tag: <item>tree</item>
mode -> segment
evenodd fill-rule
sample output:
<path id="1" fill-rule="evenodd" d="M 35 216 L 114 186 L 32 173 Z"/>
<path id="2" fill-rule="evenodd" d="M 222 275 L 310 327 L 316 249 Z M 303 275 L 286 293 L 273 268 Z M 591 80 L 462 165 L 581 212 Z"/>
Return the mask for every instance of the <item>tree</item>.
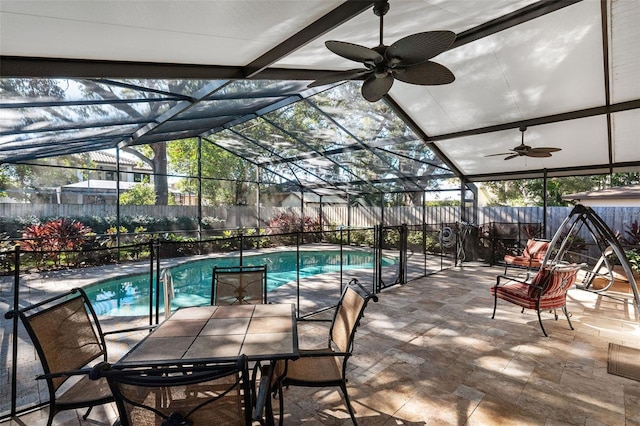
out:
<path id="1" fill-rule="evenodd" d="M 120 205 L 154 205 L 156 200 L 156 196 L 155 191 L 153 186 L 148 183 L 144 182 L 145 183 L 139 183 L 133 186 L 130 190 L 123 192 L 120 196 Z"/>
<path id="2" fill-rule="evenodd" d="M 640 183 L 640 173 L 616 173 L 611 175 L 578 176 L 547 179 L 547 206 L 566 206 L 571 203 L 563 200 L 562 196 L 574 193 L 597 190 L 613 186 L 619 186 Z M 490 204 L 518 206 L 519 205 L 543 205 L 544 179 L 528 179 L 522 180 L 488 182 L 484 184 L 493 195 Z"/>
<path id="3" fill-rule="evenodd" d="M 153 99 L 157 96 L 156 91 L 180 94 L 193 93 L 200 88 L 200 83 L 196 80 L 175 80 L 127 80 L 131 87 L 137 85 L 150 89 L 149 91 L 120 87 L 108 86 L 89 80 L 83 80 L 83 90 L 86 96 L 99 97 L 105 99 L 122 98 L 132 94 L 136 97 Z M 134 155 L 147 164 L 152 167 L 154 175 L 155 205 L 168 205 L 168 184 L 167 141 L 144 145 L 135 145 L 135 139 L 132 145 L 121 149 Z M 160 114 L 167 106 L 167 102 L 146 102 L 142 103 L 117 103 L 105 108 L 101 106 L 92 106 L 97 115 L 114 115 L 110 108 L 116 108 L 125 114 L 130 119 L 146 122 L 150 116 L 154 117 Z"/>
<path id="4" fill-rule="evenodd" d="M 55 188 L 80 181 L 78 169 L 87 166 L 90 162 L 88 154 L 73 154 L 75 155 L 61 156 L 38 160 L 30 164 L 3 164 L 0 176 L 0 189 L 5 191 L 13 198 L 31 202 L 53 202 L 52 197 L 55 192 Z"/>
<path id="5" fill-rule="evenodd" d="M 629 172 L 627 173 L 613 173 L 610 177 L 610 183 L 612 187 L 640 184 L 640 172 Z"/>
<path id="6" fill-rule="evenodd" d="M 247 205 L 252 187 L 250 182 L 254 182 L 255 166 L 240 157 L 218 147 L 203 139 L 201 164 L 202 170 L 202 197 L 212 204 L 241 205 Z M 197 138 L 174 141 L 168 144 L 168 154 L 172 171 L 189 177 L 180 180 L 179 187 L 184 191 L 194 193 L 198 192 L 197 168 L 198 164 L 197 157 Z"/>

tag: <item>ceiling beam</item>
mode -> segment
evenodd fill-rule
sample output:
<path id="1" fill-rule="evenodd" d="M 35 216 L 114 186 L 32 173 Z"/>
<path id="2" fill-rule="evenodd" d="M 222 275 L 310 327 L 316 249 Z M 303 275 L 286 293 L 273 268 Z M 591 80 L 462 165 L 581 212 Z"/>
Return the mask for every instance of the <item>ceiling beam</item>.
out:
<path id="1" fill-rule="evenodd" d="M 556 11 L 579 2 L 583 0 L 543 0 L 517 10 L 513 12 L 487 22 L 463 32 L 457 34 L 456 39 L 449 49 L 450 50 L 480 39 L 494 34 Z"/>
<path id="2" fill-rule="evenodd" d="M 640 109 L 640 99 L 635 100 L 574 111 L 512 122 L 472 129 L 440 135 L 427 137 L 427 142 L 431 143 L 455 139 L 461 137 L 472 136 L 513 129 L 517 129 L 523 126 L 530 127 L 595 116 L 636 109 Z"/>
<path id="3" fill-rule="evenodd" d="M 107 76 L 111 78 L 188 79 L 240 79 L 244 78 L 242 67 L 146 62 L 53 58 L 9 56 L 1 55 L 0 60 L 0 78 L 27 78 L 31 77 L 54 78 L 101 78 Z"/>
<path id="4" fill-rule="evenodd" d="M 608 18 L 608 2 L 605 0 L 601 0 L 601 27 L 602 47 L 604 79 L 605 105 L 608 106 L 611 104 L 611 96 L 609 52 L 609 41 Z M 613 151 L 613 130 L 611 113 L 609 111 L 606 115 L 607 127 L 608 155 L 609 163 L 612 164 L 614 160 Z M 612 173 L 614 169 L 610 169 L 610 173 Z"/>
<path id="5" fill-rule="evenodd" d="M 322 17 L 301 30 L 250 63 L 244 69 L 244 74 L 245 78 L 252 78 L 269 66 L 340 25 L 372 7 L 375 1 L 371 0 L 348 0 Z"/>
<path id="6" fill-rule="evenodd" d="M 537 178 L 543 178 L 545 171 L 549 177 L 567 177 L 579 175 L 587 175 L 608 174 L 612 170 L 620 170 L 637 169 L 640 165 L 640 161 L 632 161 L 634 162 L 609 163 L 568 167 L 564 167 L 549 169 L 540 169 L 517 171 L 498 173 L 478 174 L 468 175 L 468 179 L 475 182 L 501 180 L 511 180 Z"/>

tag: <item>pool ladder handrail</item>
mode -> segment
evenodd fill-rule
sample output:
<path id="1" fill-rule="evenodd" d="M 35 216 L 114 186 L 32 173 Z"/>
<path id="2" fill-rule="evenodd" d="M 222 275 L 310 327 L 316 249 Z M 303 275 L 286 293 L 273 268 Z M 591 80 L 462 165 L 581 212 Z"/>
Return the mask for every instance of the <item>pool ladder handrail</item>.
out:
<path id="1" fill-rule="evenodd" d="M 163 298 L 164 306 L 164 315 L 166 320 L 171 314 L 171 303 L 175 296 L 175 292 L 173 284 L 173 281 L 170 269 L 166 268 L 161 271 L 160 277 L 163 287 L 163 292 L 164 300 Z"/>

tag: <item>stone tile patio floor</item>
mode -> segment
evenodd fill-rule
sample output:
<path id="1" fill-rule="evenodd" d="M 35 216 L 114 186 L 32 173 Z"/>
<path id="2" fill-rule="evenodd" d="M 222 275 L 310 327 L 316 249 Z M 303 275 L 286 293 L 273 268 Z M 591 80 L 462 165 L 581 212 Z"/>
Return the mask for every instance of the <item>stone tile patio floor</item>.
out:
<path id="1" fill-rule="evenodd" d="M 563 315 L 556 322 L 550 313 L 543 313 L 543 320 L 550 337 L 543 338 L 535 312 L 527 310 L 523 314 L 518 307 L 499 300 L 496 320 L 490 319 L 493 301 L 488 290 L 502 269 L 478 264 L 466 264 L 383 291 L 379 302 L 370 304 L 356 336 L 355 351 L 349 365 L 349 391 L 360 425 L 586 425 L 640 425 L 640 382 L 607 374 L 607 348 L 609 342 L 640 347 L 640 324 L 631 298 L 624 302 L 574 289 L 569 292 L 568 304 L 575 330 L 570 330 Z M 347 425 L 351 422 L 338 390 L 293 387 L 284 391 L 285 404 L 284 415 L 286 425 Z M 116 417 L 113 404 L 95 408 L 87 422 L 79 421 L 80 413 L 72 412 L 57 414 L 55 425 L 97 424 L 111 425 Z M 326 343 L 325 323 L 303 322 L 299 327 L 302 348 Z M 4 426 L 46 424 L 46 408 L 0 424 Z"/>

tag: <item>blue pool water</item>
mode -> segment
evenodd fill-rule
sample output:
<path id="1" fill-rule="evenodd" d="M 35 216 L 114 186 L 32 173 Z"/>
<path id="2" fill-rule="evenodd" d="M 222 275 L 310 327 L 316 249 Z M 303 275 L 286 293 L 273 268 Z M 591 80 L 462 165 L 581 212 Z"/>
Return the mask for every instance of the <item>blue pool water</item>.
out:
<path id="1" fill-rule="evenodd" d="M 97 314 L 101 316 L 130 316 L 149 315 L 149 278 L 146 274 L 118 278 L 94 284 L 85 289 Z M 175 292 L 175 297 L 171 304 L 172 310 L 179 307 L 205 305 L 210 305 L 212 272 L 213 266 L 239 266 L 239 257 L 209 259 L 191 262 L 170 268 Z M 281 252 L 242 257 L 244 266 L 267 265 L 268 291 L 297 279 L 296 252 Z M 340 270 L 340 251 L 301 251 L 299 272 L 301 278 Z M 357 269 L 373 269 L 373 254 L 364 252 L 342 251 L 342 270 Z M 396 264 L 397 260 L 393 258 L 382 258 L 383 267 Z M 161 311 L 163 311 L 161 294 L 160 301 Z"/>

